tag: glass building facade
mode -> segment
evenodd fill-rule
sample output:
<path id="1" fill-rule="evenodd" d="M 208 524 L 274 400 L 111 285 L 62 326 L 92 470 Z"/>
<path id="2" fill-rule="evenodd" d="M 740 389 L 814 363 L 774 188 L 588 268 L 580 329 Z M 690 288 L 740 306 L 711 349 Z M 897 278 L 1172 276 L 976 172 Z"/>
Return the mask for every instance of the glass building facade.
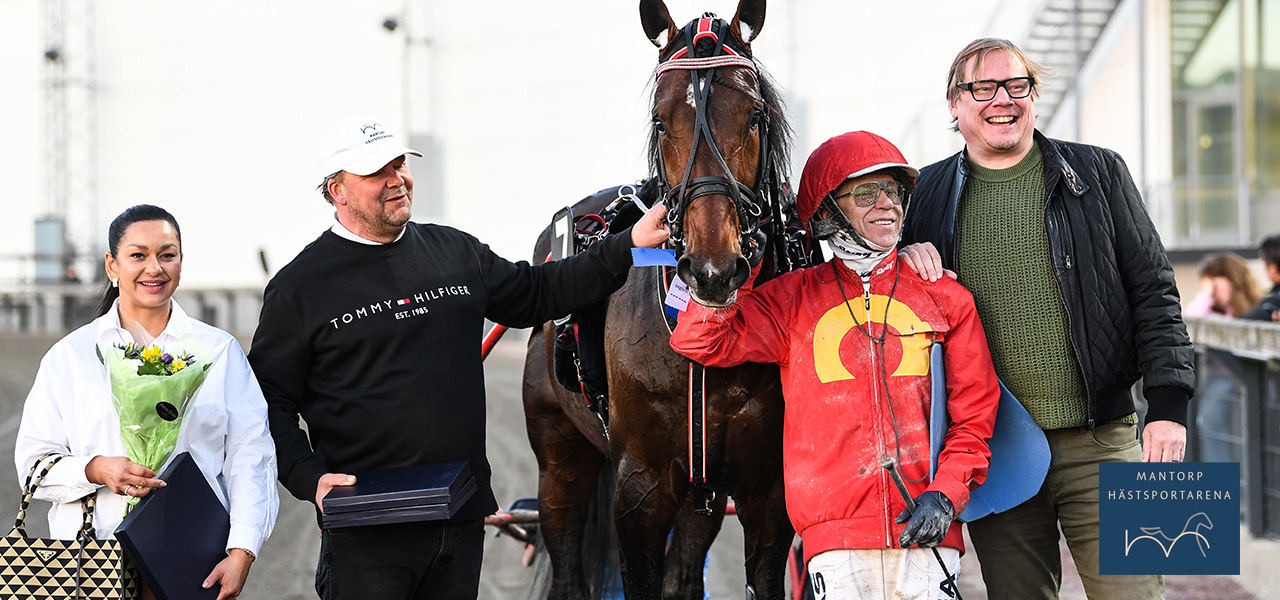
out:
<path id="1" fill-rule="evenodd" d="M 1166 244 L 1173 248 L 1251 247 L 1268 234 L 1280 232 L 1280 2 L 1269 0 L 1171 0 L 1170 9 L 1172 119 L 1172 232 Z"/>

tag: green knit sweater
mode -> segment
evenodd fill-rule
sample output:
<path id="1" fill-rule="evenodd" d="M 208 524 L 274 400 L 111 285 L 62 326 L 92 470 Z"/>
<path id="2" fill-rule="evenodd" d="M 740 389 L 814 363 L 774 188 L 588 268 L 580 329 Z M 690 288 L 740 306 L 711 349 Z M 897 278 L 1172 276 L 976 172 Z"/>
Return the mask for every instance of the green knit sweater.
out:
<path id="1" fill-rule="evenodd" d="M 1067 313 L 1052 271 L 1049 243 L 1045 226 L 1045 191 L 1042 153 L 1036 145 L 1018 165 L 994 171 L 968 162 L 971 176 L 960 203 L 957 265 L 960 282 L 973 293 L 998 375 L 1044 430 L 1087 425 L 1087 393 L 1079 365 L 1071 345 Z"/>

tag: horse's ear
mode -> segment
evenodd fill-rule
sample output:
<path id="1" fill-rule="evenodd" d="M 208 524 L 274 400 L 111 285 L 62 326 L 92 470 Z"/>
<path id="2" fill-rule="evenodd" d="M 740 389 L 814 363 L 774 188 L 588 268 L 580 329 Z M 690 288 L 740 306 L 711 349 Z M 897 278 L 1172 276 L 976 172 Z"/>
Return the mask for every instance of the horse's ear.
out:
<path id="1" fill-rule="evenodd" d="M 731 24 L 730 29 L 739 39 L 748 44 L 757 37 L 764 24 L 766 8 L 766 0 L 741 0 Z"/>
<path id="2" fill-rule="evenodd" d="M 641 0 L 639 8 L 643 27 L 646 35 L 654 45 L 661 49 L 666 46 L 669 41 L 674 38 L 676 31 L 676 26 L 670 16 L 667 8 L 662 0 Z"/>

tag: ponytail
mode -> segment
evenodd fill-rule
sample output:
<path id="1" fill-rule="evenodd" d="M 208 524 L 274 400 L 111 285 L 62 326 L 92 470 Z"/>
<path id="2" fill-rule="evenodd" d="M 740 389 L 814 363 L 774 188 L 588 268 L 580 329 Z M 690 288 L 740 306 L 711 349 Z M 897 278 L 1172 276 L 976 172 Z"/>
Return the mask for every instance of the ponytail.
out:
<path id="1" fill-rule="evenodd" d="M 98 304 L 96 316 L 100 317 L 106 314 L 111 308 L 116 300 L 119 296 L 119 291 L 118 287 L 112 285 L 112 281 L 107 281 Z"/>

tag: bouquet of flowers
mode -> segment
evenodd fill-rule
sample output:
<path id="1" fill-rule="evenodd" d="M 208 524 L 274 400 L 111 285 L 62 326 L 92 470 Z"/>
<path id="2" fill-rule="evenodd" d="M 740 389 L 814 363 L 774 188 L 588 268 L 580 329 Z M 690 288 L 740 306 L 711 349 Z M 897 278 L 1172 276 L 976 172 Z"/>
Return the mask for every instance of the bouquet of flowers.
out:
<path id="1" fill-rule="evenodd" d="M 178 341 L 180 348 L 163 349 L 154 345 L 148 346 L 131 343 L 98 350 L 98 357 L 107 368 L 114 406 L 119 418 L 122 436 L 130 461 L 158 472 L 174 450 L 187 403 L 195 394 L 204 381 L 211 364 L 206 361 L 201 363 L 197 356 L 209 356 L 210 352 L 207 346 L 193 335 L 185 335 Z M 130 497 L 130 506 L 138 502 L 138 497 Z"/>

